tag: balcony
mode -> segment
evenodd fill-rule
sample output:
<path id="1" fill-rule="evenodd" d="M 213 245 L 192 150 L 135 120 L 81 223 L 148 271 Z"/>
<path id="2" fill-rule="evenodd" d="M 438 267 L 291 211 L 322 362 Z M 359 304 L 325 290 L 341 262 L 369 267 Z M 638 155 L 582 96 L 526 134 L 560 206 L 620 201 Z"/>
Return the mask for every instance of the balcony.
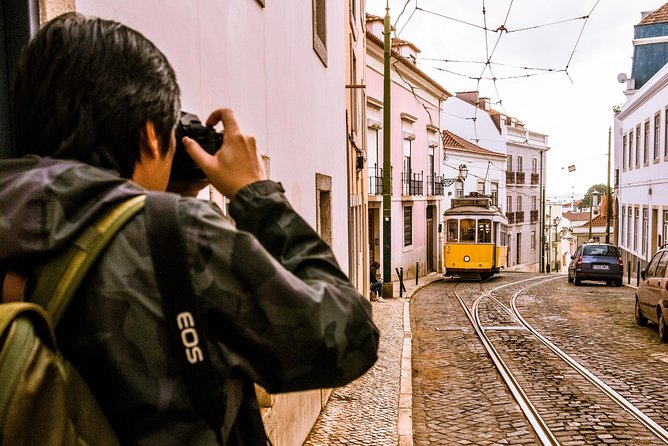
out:
<path id="1" fill-rule="evenodd" d="M 515 213 L 513 212 L 506 212 L 506 216 L 509 224 L 514 224 L 515 222 Z"/>
<path id="2" fill-rule="evenodd" d="M 515 214 L 515 224 L 524 223 L 524 211 L 516 211 Z"/>
<path id="3" fill-rule="evenodd" d="M 369 167 L 369 176 L 368 174 L 369 182 L 369 195 L 383 195 L 383 169 L 377 166 Z"/>
<path id="4" fill-rule="evenodd" d="M 531 185 L 538 185 L 539 183 L 539 174 L 537 173 L 532 173 L 531 176 Z"/>
<path id="5" fill-rule="evenodd" d="M 423 172 L 417 173 L 416 173 L 410 171 L 406 172 L 402 172 L 402 195 L 424 195 L 424 189 Z"/>
<path id="6" fill-rule="evenodd" d="M 509 184 L 515 184 L 515 172 L 506 171 L 506 183 Z"/>
<path id="7" fill-rule="evenodd" d="M 516 184 L 525 184 L 525 173 L 523 172 L 516 172 Z"/>
<path id="8" fill-rule="evenodd" d="M 531 211 L 530 212 L 530 222 L 533 223 L 537 222 L 538 220 L 538 210 L 533 210 Z"/>
<path id="9" fill-rule="evenodd" d="M 427 195 L 434 196 L 443 196 L 444 194 L 443 176 L 432 176 L 434 177 L 427 176 L 427 183 L 428 191 Z"/>

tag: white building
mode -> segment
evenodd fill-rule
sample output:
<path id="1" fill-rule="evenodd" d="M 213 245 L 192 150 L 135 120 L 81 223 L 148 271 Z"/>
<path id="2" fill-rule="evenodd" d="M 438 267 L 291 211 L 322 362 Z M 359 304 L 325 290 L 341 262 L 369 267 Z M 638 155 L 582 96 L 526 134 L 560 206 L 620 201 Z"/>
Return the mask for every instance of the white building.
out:
<path id="1" fill-rule="evenodd" d="M 659 47 L 665 50 L 667 43 L 665 15 L 668 11 L 668 3 L 652 14 L 644 13 L 642 21 L 635 28 L 633 72 L 634 78 L 629 79 L 625 93 L 628 99 L 615 118 L 615 172 L 617 195 L 618 236 L 617 241 L 623 252 L 624 260 L 634 273 L 638 272 L 638 263 L 642 268 L 658 248 L 667 241 L 668 233 L 668 67 L 663 52 L 654 51 Z M 647 68 L 653 64 L 662 68 L 648 73 Z"/>

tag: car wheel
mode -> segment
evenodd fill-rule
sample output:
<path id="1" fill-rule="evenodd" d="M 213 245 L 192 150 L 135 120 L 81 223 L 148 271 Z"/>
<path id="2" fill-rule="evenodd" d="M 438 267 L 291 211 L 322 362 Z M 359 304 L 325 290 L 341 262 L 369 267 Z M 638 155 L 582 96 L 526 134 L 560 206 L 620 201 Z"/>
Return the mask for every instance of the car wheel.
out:
<path id="1" fill-rule="evenodd" d="M 635 319 L 636 324 L 640 326 L 646 326 L 648 321 L 643 315 L 641 311 L 639 303 L 637 298 L 636 297 L 635 303 L 635 307 L 634 311 Z"/>
<path id="2" fill-rule="evenodd" d="M 612 280 L 606 280 L 606 285 L 608 286 L 612 285 Z"/>
<path id="3" fill-rule="evenodd" d="M 581 284 L 581 279 L 577 277 L 574 277 L 574 283 L 577 287 L 578 286 Z"/>
<path id="4" fill-rule="evenodd" d="M 659 332 L 659 336 L 662 342 L 668 342 L 668 327 L 666 327 L 666 320 L 664 317 L 663 313 L 661 312 L 659 316 L 658 327 Z"/>
<path id="5" fill-rule="evenodd" d="M 618 287 L 624 286 L 623 285 L 622 279 L 618 279 L 614 281 L 614 285 Z"/>

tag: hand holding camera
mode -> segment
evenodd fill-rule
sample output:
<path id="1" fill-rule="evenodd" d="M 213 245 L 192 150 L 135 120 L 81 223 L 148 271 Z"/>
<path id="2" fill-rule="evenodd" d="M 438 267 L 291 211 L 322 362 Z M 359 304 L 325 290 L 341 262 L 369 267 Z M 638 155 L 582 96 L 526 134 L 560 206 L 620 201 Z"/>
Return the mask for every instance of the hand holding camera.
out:
<path id="1" fill-rule="evenodd" d="M 222 194 L 230 198 L 240 189 L 251 183 L 266 179 L 266 175 L 263 163 L 256 149 L 254 137 L 242 133 L 231 109 L 217 109 L 207 118 L 206 127 L 194 123 L 192 119 L 179 123 L 186 131 L 181 136 L 177 130 L 177 146 L 181 141 L 185 150 L 215 188 L 219 190 Z M 224 128 L 224 137 L 212 128 L 220 122 Z M 187 122 L 191 124 L 187 127 L 183 124 Z M 204 127 L 205 131 L 198 127 Z M 175 154 L 174 163 L 177 159 Z"/>

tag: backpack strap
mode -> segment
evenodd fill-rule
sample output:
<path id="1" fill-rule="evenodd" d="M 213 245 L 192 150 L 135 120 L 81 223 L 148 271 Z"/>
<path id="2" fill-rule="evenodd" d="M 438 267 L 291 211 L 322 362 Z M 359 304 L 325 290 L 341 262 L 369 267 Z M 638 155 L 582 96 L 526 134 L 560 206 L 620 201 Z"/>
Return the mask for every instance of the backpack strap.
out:
<path id="1" fill-rule="evenodd" d="M 144 207 L 145 195 L 138 195 L 126 200 L 115 206 L 90 225 L 78 236 L 76 240 L 45 263 L 35 274 L 36 281 L 29 300 L 42 306 L 51 315 L 53 323 L 57 325 L 66 308 L 77 289 L 98 256 L 125 223 Z"/>
<path id="2" fill-rule="evenodd" d="M 191 282 L 191 276 L 186 264 L 187 255 L 183 238 L 177 219 L 177 209 L 178 195 L 166 193 L 148 195 L 146 204 L 147 210 L 147 222 L 146 227 L 150 250 L 159 290 L 162 297 L 166 323 L 184 373 L 194 407 L 215 433 L 219 445 L 223 446 L 229 430 L 223 428 L 225 418 L 226 400 L 221 382 L 213 367 L 207 346 L 204 320 L 200 314 Z"/>

